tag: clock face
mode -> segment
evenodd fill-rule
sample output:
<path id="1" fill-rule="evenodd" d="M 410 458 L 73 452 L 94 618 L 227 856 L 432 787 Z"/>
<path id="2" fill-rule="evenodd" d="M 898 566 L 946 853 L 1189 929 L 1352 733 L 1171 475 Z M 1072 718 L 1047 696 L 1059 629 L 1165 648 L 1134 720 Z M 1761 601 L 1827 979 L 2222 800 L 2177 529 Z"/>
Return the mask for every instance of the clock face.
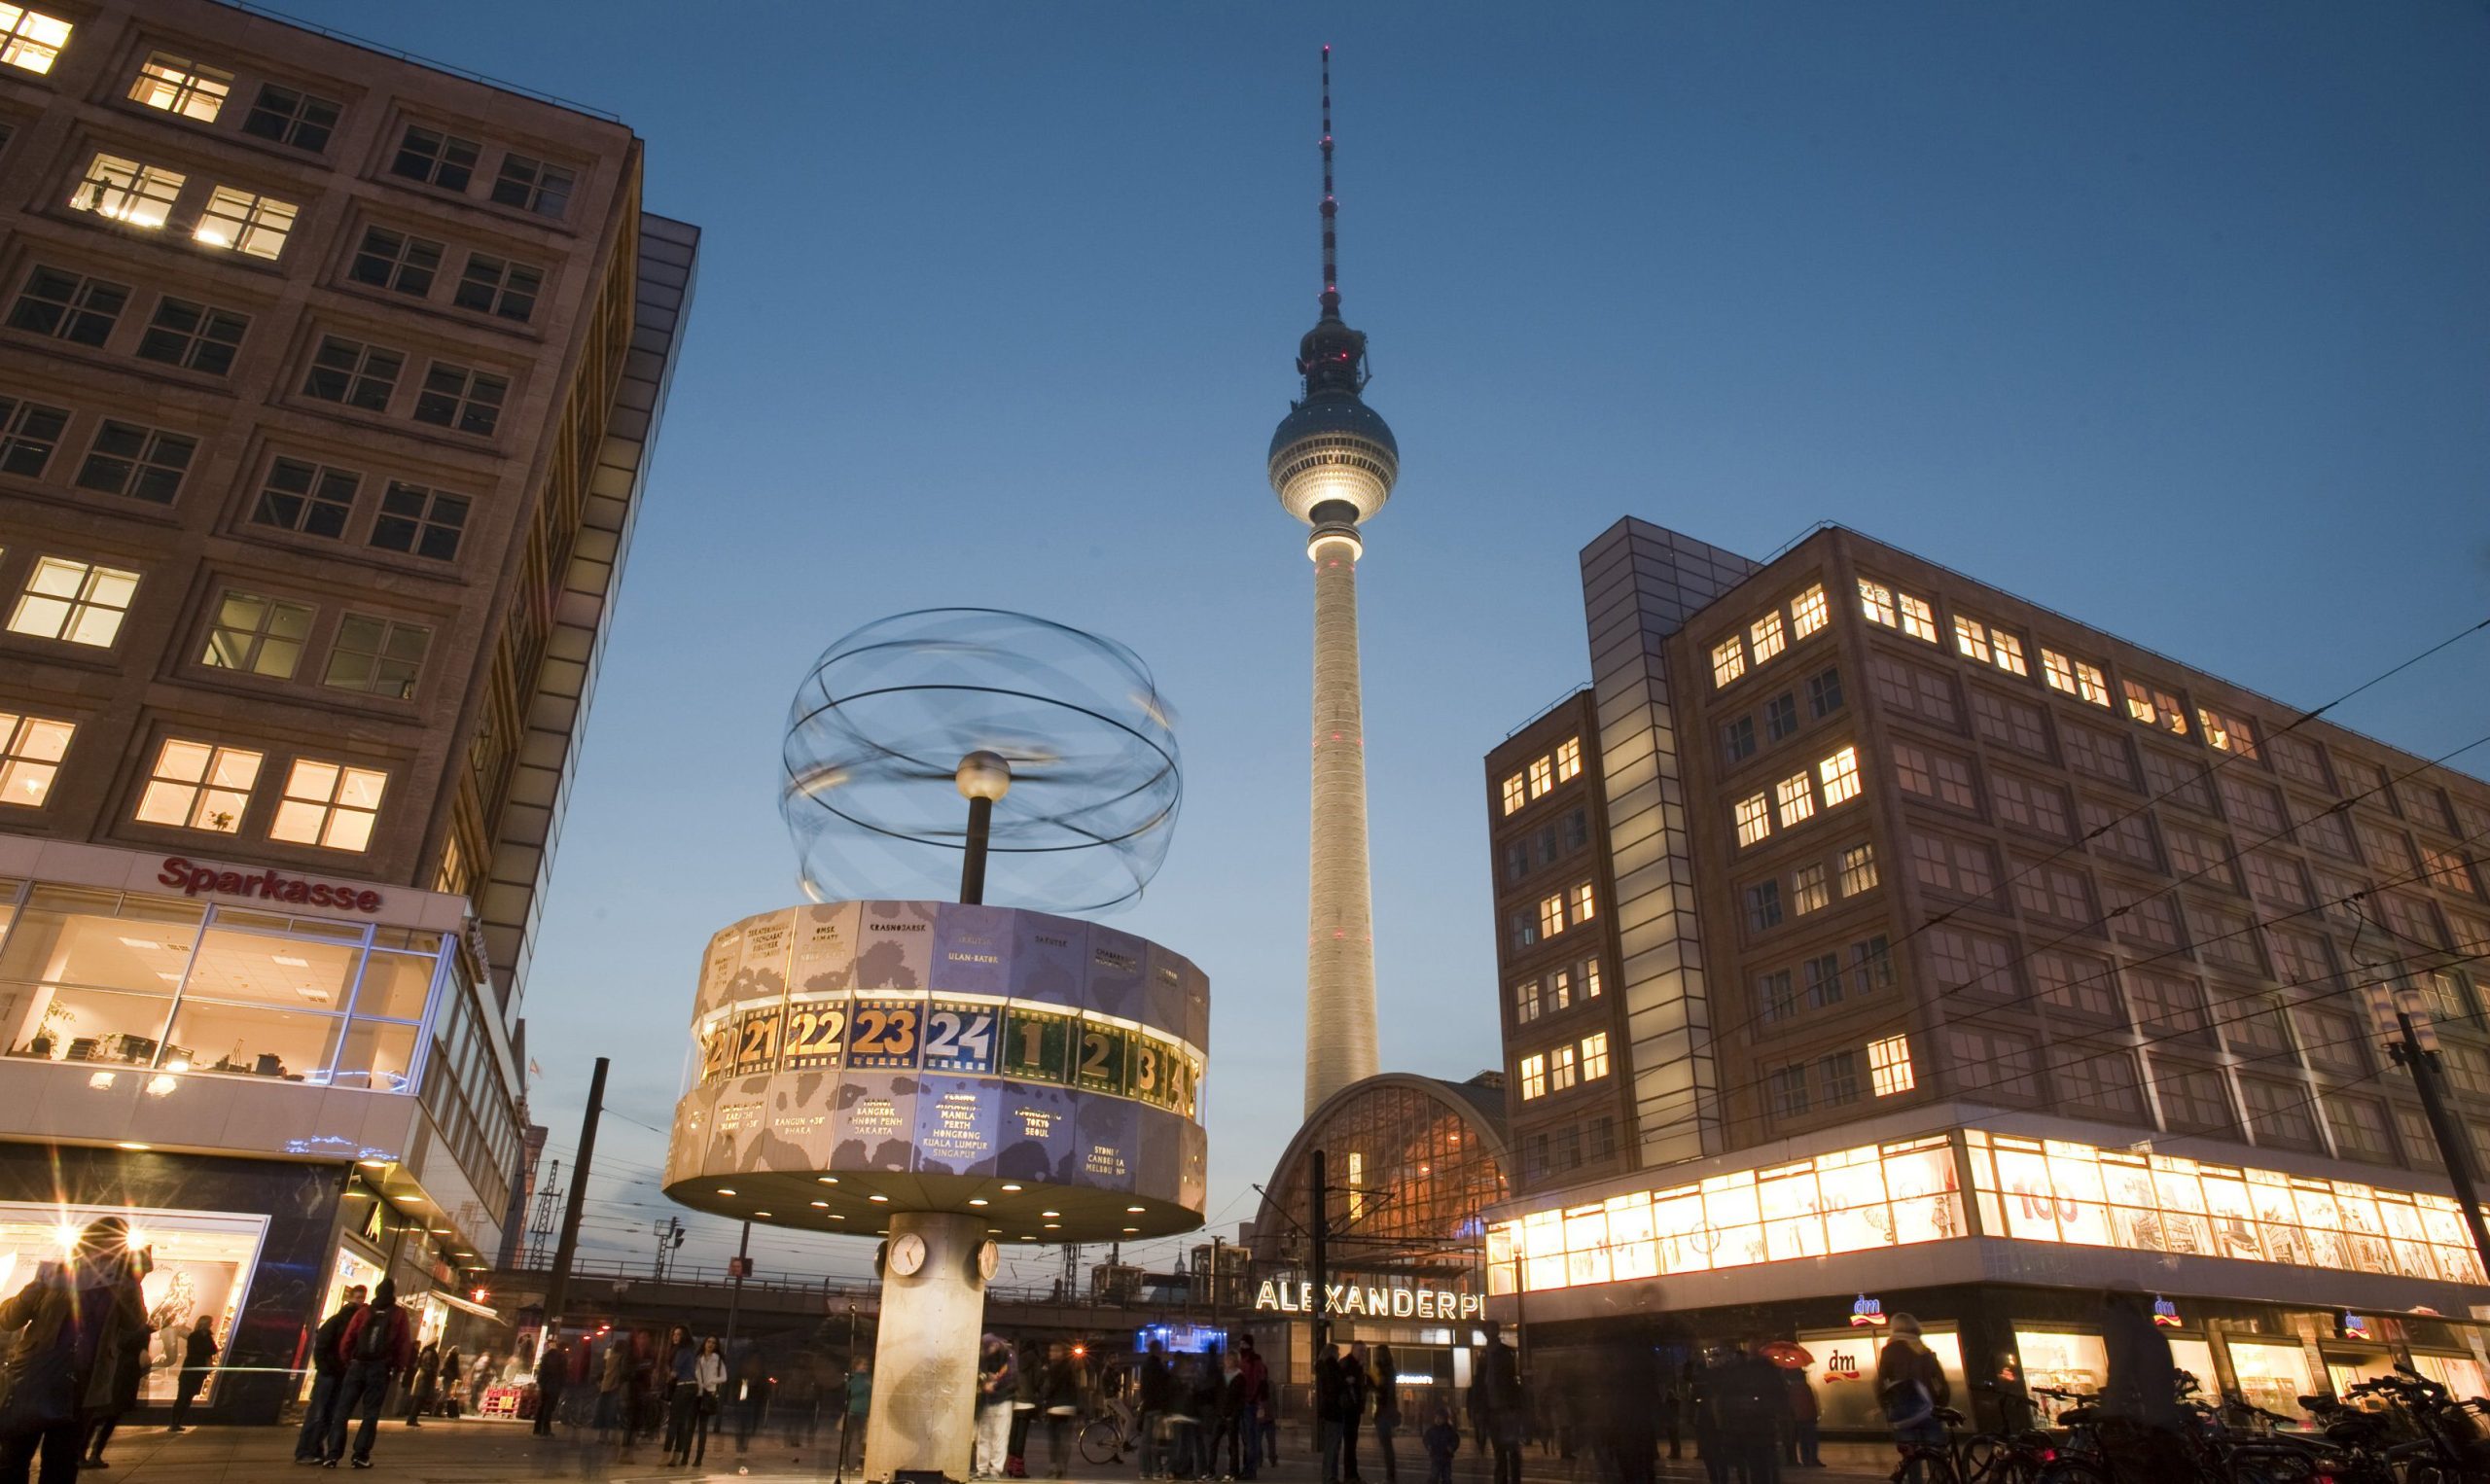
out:
<path id="1" fill-rule="evenodd" d="M 910 1276 L 919 1271 L 926 1257 L 926 1245 L 922 1237 L 912 1232 L 902 1234 L 892 1240 L 889 1252 L 889 1267 L 901 1276 Z"/>
<path id="2" fill-rule="evenodd" d="M 981 1280 L 990 1281 L 999 1267 L 999 1246 L 990 1239 L 979 1245 L 976 1257 L 977 1269 Z"/>

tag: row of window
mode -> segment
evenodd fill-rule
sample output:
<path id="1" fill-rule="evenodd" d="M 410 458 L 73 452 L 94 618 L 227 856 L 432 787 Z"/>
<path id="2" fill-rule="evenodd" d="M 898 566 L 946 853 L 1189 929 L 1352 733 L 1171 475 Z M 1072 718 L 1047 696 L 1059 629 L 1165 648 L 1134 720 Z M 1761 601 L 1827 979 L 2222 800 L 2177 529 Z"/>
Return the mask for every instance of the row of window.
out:
<path id="1" fill-rule="evenodd" d="M 1521 1175 L 1524 1182 L 1536 1182 L 1578 1169 L 1584 1163 L 1586 1145 L 1589 1159 L 1606 1159 L 1617 1153 L 1616 1125 L 1614 1115 L 1602 1115 L 1582 1123 L 1567 1123 L 1552 1129 L 1530 1133 L 1520 1140 Z"/>
<path id="2" fill-rule="evenodd" d="M 1742 632 L 1734 632 L 1711 647 L 1710 654 L 1715 689 L 1722 689 L 1782 654 L 1794 641 L 1805 639 L 1825 629 L 1830 624 L 1830 606 L 1821 583 L 1810 586 L 1786 603 L 1749 623 Z"/>
<path id="3" fill-rule="evenodd" d="M 1807 862 L 1792 867 L 1785 878 L 1778 875 L 1746 885 L 1743 893 L 1749 932 L 1759 934 L 1779 926 L 1786 917 L 1802 917 L 1829 905 L 1837 894 L 1844 901 L 1875 888 L 1880 881 L 1872 842 L 1863 841 L 1840 848 L 1831 859 Z"/>
<path id="4" fill-rule="evenodd" d="M 1581 1040 L 1579 1045 L 1567 1043 L 1544 1052 L 1536 1052 L 1519 1058 L 1517 1083 L 1521 1100 L 1527 1102 L 1608 1077 L 1611 1067 L 1607 1032 L 1596 1032 Z"/>
<path id="5" fill-rule="evenodd" d="M 1514 912 L 1511 920 L 1512 942 L 1516 950 L 1528 948 L 1591 920 L 1597 912 L 1593 884 L 1585 882 L 1541 898 L 1535 911 Z"/>
<path id="6" fill-rule="evenodd" d="M 1511 987 L 1513 1019 L 1516 1024 L 1528 1024 L 1547 1014 L 1564 1011 L 1576 1004 L 1599 999 L 1603 991 L 1599 959 L 1593 957 L 1514 981 Z"/>
<path id="7" fill-rule="evenodd" d="M 1796 690 L 1782 692 L 1766 701 L 1761 709 L 1763 742 L 1776 744 L 1796 734 L 1801 727 Z M 1807 716 L 1811 720 L 1823 720 L 1841 710 L 1845 701 L 1838 667 L 1829 667 L 1812 676 L 1805 683 Z M 1735 718 L 1722 725 L 1724 748 L 1726 761 L 1732 766 L 1756 755 L 1759 749 L 1757 718 L 1752 714 Z"/>
<path id="8" fill-rule="evenodd" d="M 1557 783 L 1569 781 L 1580 775 L 1582 768 L 1581 743 L 1578 736 L 1561 741 L 1552 752 L 1530 762 L 1524 769 L 1506 778 L 1501 787 L 1502 814 L 1509 816 L 1549 793 Z"/>
<path id="9" fill-rule="evenodd" d="M 239 833 L 267 759 L 262 751 L 170 737 L 160 744 L 131 816 L 139 823 L 230 835 Z M 270 839 L 356 853 L 367 849 L 389 776 L 385 770 L 301 756 L 291 760 L 266 831 Z M 0 804 L 39 808 L 48 798 L 79 727 L 71 721 L 0 710 Z"/>
<path id="10" fill-rule="evenodd" d="M 1802 770 L 1763 792 L 1733 803 L 1733 822 L 1738 845 L 1742 848 L 1761 842 L 1772 833 L 1776 818 L 1782 830 L 1790 829 L 1861 795 L 1862 784 L 1855 746 L 1846 745 L 1821 760 L 1812 770 Z"/>
<path id="11" fill-rule="evenodd" d="M 1533 833 L 1507 840 L 1502 847 L 1502 870 L 1505 883 L 1516 883 L 1537 869 L 1544 869 L 1588 847 L 1590 837 L 1587 808 L 1578 806 L 1560 819 L 1544 822 Z"/>
<path id="12" fill-rule="evenodd" d="M 1768 1108 L 1775 1120 L 1802 1117 L 1814 1111 L 1838 1109 L 1859 1101 L 1863 1090 L 1860 1075 L 1863 1056 L 1870 1071 L 1867 1090 L 1879 1098 L 1910 1090 L 1916 1085 L 1905 1036 L 1893 1036 L 1870 1042 L 1863 1050 L 1840 1049 L 1804 1062 L 1788 1063 L 1766 1072 L 1763 1087 Z"/>
<path id="13" fill-rule="evenodd" d="M 160 49 L 151 53 L 139 68 L 125 96 L 142 106 L 200 124 L 216 125 L 232 100 L 235 74 Z M 264 81 L 238 125 L 243 134 L 314 154 L 324 153 L 343 116 L 344 105 L 294 85 Z M 389 174 L 462 196 L 469 195 L 484 152 L 482 144 L 434 127 L 407 124 L 389 162 Z M 485 195 L 490 201 L 557 221 L 564 218 L 577 185 L 577 172 L 515 150 L 503 149 Z M 37 12 L 0 4 L 0 63 L 48 74 L 75 31 L 72 22 Z"/>
<path id="14" fill-rule="evenodd" d="M 1880 934 L 1854 940 L 1844 947 L 1810 955 L 1794 968 L 1777 969 L 1760 973 L 1754 978 L 1754 1021 L 1760 1025 L 1789 1021 L 1803 1011 L 1830 1009 L 1854 999 L 1882 994 L 1894 987 L 1895 974 L 1889 939 Z"/>
<path id="15" fill-rule="evenodd" d="M 7 314 L 8 328 L 96 349 L 108 349 L 134 291 L 128 285 L 38 264 L 33 267 Z M 126 349 L 140 359 L 218 377 L 230 373 L 252 321 L 248 314 L 165 295 L 159 298 L 153 315 Z M 407 352 L 339 336 L 322 336 L 298 389 L 303 397 L 385 415 L 395 409 L 410 357 Z M 508 376 L 434 357 L 402 411 L 414 421 L 481 438 L 492 437 L 512 386 Z"/>

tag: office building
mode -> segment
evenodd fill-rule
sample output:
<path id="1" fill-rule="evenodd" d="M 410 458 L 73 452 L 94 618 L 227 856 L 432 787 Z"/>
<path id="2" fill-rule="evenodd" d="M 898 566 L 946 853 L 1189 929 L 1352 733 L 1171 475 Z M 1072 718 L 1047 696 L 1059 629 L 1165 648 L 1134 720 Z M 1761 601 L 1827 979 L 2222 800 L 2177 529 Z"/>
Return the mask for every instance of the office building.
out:
<path id="1" fill-rule="evenodd" d="M 266 1421 L 291 1393 L 306 1331 L 345 1282 L 394 1274 L 434 1327 L 473 1300 L 458 1276 L 495 1254 L 524 1184 L 524 996 L 543 888 L 692 284 L 697 232 L 641 210 L 641 142 L 619 120 L 208 0 L 0 7 L 0 1275 L 53 1255 L 61 1226 L 125 1212 L 157 1252 L 147 1295 L 160 1317 L 214 1316 L 227 1343 L 209 1415 Z M 148 1373 L 151 1397 L 170 1395 L 169 1366 Z"/>
<path id="2" fill-rule="evenodd" d="M 2405 1358 L 2475 1394 L 2482 1390 L 2481 1269 L 2409 1073 L 2391 1062 L 2361 987 L 2397 985 L 2435 1035 L 2463 1137 L 2490 1124 L 2490 1061 L 2478 964 L 2490 947 L 2482 867 L 2490 786 L 1849 530 L 1824 527 L 1761 565 L 1630 518 L 1582 553 L 1593 682 L 1489 755 L 1508 1085 L 1522 1193 L 1489 1218 L 1490 1312 L 1524 1313 L 1547 1344 L 1641 1330 L 1685 1341 L 1793 1333 L 1812 1350 L 1829 1426 L 1878 1426 L 1858 1372 L 1884 1314 L 1913 1311 L 1962 1381 L 2099 1380 L 2099 1290 L 2121 1281 L 2158 1294 L 2184 1366 L 2272 1408 Z M 1565 1130 L 1618 1128 L 1572 1152 Z"/>

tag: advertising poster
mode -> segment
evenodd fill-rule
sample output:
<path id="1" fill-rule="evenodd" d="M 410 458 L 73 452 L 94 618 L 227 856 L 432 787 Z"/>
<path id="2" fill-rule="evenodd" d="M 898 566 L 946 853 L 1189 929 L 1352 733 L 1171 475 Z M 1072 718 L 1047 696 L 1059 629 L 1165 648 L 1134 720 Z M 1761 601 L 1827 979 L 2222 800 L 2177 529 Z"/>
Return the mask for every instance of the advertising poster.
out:
<path id="1" fill-rule="evenodd" d="M 917 1172 L 929 1175 L 989 1175 L 995 1170 L 1003 1105 L 1014 1089 L 980 1078 L 927 1077 L 921 1080 L 917 1094 L 914 1141 Z"/>
<path id="2" fill-rule="evenodd" d="M 1083 1097 L 1077 1109 L 1076 1164 L 1062 1175 L 1067 1184 L 1122 1191 L 1133 1189 L 1139 1160 L 1139 1126 L 1147 1112 L 1135 1104 L 1118 1098 Z"/>
<path id="3" fill-rule="evenodd" d="M 905 999 L 861 995 L 853 1003 L 846 1064 L 850 1070 L 900 1070 L 916 1068 L 921 1053 L 926 1004 L 922 999 Z"/>
<path id="4" fill-rule="evenodd" d="M 1076 1016 L 1040 1008 L 1015 1001 L 1006 1008 L 1000 1073 L 1010 1078 L 1060 1085 L 1069 1082 L 1072 1048 L 1078 1023 Z"/>
<path id="5" fill-rule="evenodd" d="M 1086 975 L 1085 1002 L 1087 1008 L 1137 1021 L 1146 1013 L 1142 987 L 1150 946 L 1147 940 L 1093 923 L 1089 931 L 1089 961 Z"/>
<path id="6" fill-rule="evenodd" d="M 875 991 L 910 991 L 922 994 L 928 987 L 933 952 L 935 902 L 869 901 L 861 904 L 860 942 L 857 958 L 855 988 L 860 993 Z"/>
<path id="7" fill-rule="evenodd" d="M 1083 1005 L 1086 981 L 1089 925 L 1076 921 L 1030 912 L 1014 913 L 1014 939 L 1010 962 L 1010 993 L 1015 1000 L 1044 1002 L 1077 1011 Z"/>
<path id="8" fill-rule="evenodd" d="M 940 906 L 936 924 L 930 986 L 937 993 L 1005 996 L 1011 991 L 1010 959 L 1014 943 L 1013 919 L 1015 914 L 1009 909 L 977 904 L 945 903 Z"/>
<path id="9" fill-rule="evenodd" d="M 792 912 L 782 911 L 747 920 L 743 925 L 739 955 L 729 989 L 729 999 L 739 1006 L 760 1002 L 782 1000 L 786 992 L 789 959 L 793 936 Z"/>
<path id="10" fill-rule="evenodd" d="M 1004 1006 L 998 1001 L 969 1001 L 937 997 L 927 1005 L 921 1066 L 928 1073 L 985 1076 L 995 1073 L 1002 1037 Z"/>
<path id="11" fill-rule="evenodd" d="M 1117 1097 L 1126 1096 L 1129 1033 L 1122 1027 L 1085 1015 L 1077 1027 L 1073 1058 L 1073 1085 L 1082 1091 L 1102 1093 Z"/>
<path id="12" fill-rule="evenodd" d="M 997 1136 L 999 1145 L 993 1173 L 1001 1180 L 1052 1182 L 1072 1161 L 1076 1145 L 1076 1096 L 1063 1087 L 1015 1082 L 1002 1085 Z"/>
<path id="13" fill-rule="evenodd" d="M 913 1144 L 919 1082 L 915 1075 L 857 1074 L 852 1072 L 837 1080 L 834 1143 L 827 1168 L 906 1173 L 915 1164 Z"/>

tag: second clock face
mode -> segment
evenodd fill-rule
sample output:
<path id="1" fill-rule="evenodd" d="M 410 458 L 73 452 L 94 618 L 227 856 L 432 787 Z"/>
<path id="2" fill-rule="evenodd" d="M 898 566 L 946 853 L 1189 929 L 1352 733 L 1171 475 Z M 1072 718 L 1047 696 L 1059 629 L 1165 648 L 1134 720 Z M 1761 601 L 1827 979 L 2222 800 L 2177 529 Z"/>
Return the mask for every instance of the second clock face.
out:
<path id="1" fill-rule="evenodd" d="M 922 1237 L 914 1233 L 904 1233 L 892 1240 L 888 1258 L 890 1269 L 903 1276 L 912 1276 L 922 1268 L 926 1255 L 926 1245 Z"/>
<path id="2" fill-rule="evenodd" d="M 980 1244 L 976 1258 L 978 1271 L 981 1280 L 990 1281 L 999 1267 L 999 1246 L 990 1239 Z"/>

